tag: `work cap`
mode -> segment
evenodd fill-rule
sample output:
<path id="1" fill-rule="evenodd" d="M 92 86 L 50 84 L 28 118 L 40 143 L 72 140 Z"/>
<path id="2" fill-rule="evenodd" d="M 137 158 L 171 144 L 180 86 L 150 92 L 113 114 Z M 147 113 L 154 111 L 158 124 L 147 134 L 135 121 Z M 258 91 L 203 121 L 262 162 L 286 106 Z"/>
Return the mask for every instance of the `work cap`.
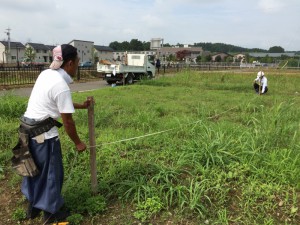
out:
<path id="1" fill-rule="evenodd" d="M 77 53 L 77 49 L 73 46 L 68 44 L 64 44 L 58 46 L 53 49 L 53 61 L 50 66 L 50 69 L 56 70 L 60 68 L 64 61 L 64 60 L 68 60 L 74 57 L 76 57 Z"/>
<path id="2" fill-rule="evenodd" d="M 257 75 L 257 77 L 261 77 L 264 76 L 264 72 L 263 71 L 259 71 Z"/>

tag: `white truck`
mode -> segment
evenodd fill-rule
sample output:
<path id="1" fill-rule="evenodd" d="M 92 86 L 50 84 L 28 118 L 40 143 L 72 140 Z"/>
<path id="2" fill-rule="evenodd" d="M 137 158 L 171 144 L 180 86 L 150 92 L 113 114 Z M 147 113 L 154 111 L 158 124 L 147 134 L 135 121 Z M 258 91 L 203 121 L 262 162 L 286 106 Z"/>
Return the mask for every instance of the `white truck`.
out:
<path id="1" fill-rule="evenodd" d="M 114 83 L 121 82 L 127 84 L 133 84 L 134 80 L 139 80 L 145 78 L 151 79 L 151 78 L 155 77 L 155 71 L 154 60 L 153 56 L 145 54 L 126 54 L 125 59 L 123 63 L 116 63 L 114 64 L 105 60 L 101 60 L 101 61 L 97 63 L 97 72 L 104 74 L 104 78 L 109 85 Z"/>

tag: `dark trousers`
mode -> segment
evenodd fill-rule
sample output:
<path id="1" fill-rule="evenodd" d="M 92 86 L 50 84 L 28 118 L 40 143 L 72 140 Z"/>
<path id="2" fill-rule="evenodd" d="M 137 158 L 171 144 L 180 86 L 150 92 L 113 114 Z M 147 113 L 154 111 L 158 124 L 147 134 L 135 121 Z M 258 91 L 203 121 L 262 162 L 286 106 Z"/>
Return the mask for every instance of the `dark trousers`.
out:
<path id="1" fill-rule="evenodd" d="M 158 73 L 159 75 L 160 66 L 156 66 Z"/>
<path id="2" fill-rule="evenodd" d="M 262 86 L 261 86 L 256 83 L 253 84 L 255 85 L 253 85 L 256 92 L 257 93 L 261 92 L 259 93 L 264 94 L 268 92 L 268 87 L 265 87 L 265 92 L 263 93 L 261 93 L 262 89 Z"/>
<path id="3" fill-rule="evenodd" d="M 33 207 L 37 208 L 50 213 L 55 213 L 61 208 L 64 203 L 61 193 L 63 183 L 64 173 L 63 167 L 60 141 L 58 137 L 45 140 L 43 143 L 37 143 L 35 139 L 30 139 L 29 144 L 29 149 L 40 172 L 40 174 L 34 177 L 24 177 L 23 180 L 21 190 Z"/>

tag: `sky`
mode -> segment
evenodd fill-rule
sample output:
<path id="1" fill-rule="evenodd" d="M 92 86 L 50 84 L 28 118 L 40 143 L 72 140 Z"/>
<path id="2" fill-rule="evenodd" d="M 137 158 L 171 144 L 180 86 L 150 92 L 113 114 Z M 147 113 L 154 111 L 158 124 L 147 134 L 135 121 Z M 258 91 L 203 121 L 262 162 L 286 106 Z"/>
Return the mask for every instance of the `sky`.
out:
<path id="1" fill-rule="evenodd" d="M 92 41 L 96 45 L 102 45 L 106 46 L 115 41 L 121 42 L 136 39 L 147 42 L 154 38 L 163 38 L 164 42 L 172 45 L 181 44 L 191 44 L 203 42 L 230 44 L 246 48 L 259 48 L 267 50 L 274 46 L 280 46 L 287 51 L 300 51 L 300 0 L 294 0 L 84 0 L 0 0 L 0 41 L 7 40 L 6 29 L 10 28 L 10 40 L 25 43 L 29 42 L 53 45 L 68 43 L 74 40 Z"/>

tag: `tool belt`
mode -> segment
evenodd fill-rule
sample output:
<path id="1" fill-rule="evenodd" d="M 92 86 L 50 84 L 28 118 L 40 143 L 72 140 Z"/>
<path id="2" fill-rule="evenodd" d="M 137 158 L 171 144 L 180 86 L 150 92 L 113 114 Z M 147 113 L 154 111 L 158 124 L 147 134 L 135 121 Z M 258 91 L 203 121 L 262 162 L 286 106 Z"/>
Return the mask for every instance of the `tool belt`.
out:
<path id="1" fill-rule="evenodd" d="M 29 142 L 29 138 L 31 138 L 39 135 L 50 130 L 52 127 L 57 126 L 58 128 L 62 126 L 62 124 L 52 118 L 48 118 L 42 121 L 36 121 L 22 116 L 20 119 L 21 123 L 18 130 L 19 138 L 17 145 L 12 149 L 13 155 L 14 155 L 11 160 L 12 164 L 12 167 L 16 172 L 19 175 L 27 177 L 33 177 L 39 174 L 39 171 L 30 152 L 28 144 Z"/>
<path id="2" fill-rule="evenodd" d="M 33 119 L 27 118 L 23 116 L 20 118 L 21 124 L 19 128 L 19 129 L 22 133 L 26 133 L 30 136 L 28 137 L 34 137 L 39 135 L 45 132 L 48 132 L 52 127 L 56 126 L 59 128 L 63 125 L 59 122 L 50 117 L 42 121 L 37 121 Z"/>

